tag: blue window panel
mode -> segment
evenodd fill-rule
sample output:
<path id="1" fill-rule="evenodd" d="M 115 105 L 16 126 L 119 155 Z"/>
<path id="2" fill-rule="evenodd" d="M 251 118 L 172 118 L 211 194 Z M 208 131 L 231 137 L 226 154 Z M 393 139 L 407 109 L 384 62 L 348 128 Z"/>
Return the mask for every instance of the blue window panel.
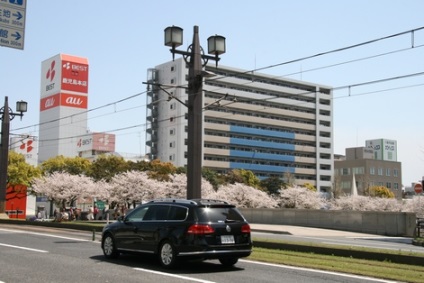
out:
<path id="1" fill-rule="evenodd" d="M 230 169 L 242 169 L 254 171 L 275 172 L 282 173 L 280 174 L 289 173 L 295 173 L 295 168 L 292 167 L 276 166 L 267 165 L 255 164 L 244 163 L 230 162 Z"/>
<path id="2" fill-rule="evenodd" d="M 282 143 L 270 142 L 254 140 L 250 140 L 238 138 L 230 138 L 230 144 L 238 145 L 242 145 L 250 147 L 256 147 L 271 148 L 289 150 L 295 151 L 295 145 Z"/>
<path id="3" fill-rule="evenodd" d="M 231 132 L 247 134 L 252 135 L 257 135 L 261 136 L 274 137 L 290 139 L 295 139 L 295 134 L 293 133 L 285 132 L 281 132 L 269 130 L 250 128 L 238 126 L 231 126 L 230 129 Z"/>
<path id="4" fill-rule="evenodd" d="M 295 162 L 295 157 L 290 155 L 282 155 L 266 153 L 258 153 L 246 151 L 234 150 L 230 150 L 230 157 L 240 157 L 249 158 L 260 159 L 273 160 L 280 161 Z"/>

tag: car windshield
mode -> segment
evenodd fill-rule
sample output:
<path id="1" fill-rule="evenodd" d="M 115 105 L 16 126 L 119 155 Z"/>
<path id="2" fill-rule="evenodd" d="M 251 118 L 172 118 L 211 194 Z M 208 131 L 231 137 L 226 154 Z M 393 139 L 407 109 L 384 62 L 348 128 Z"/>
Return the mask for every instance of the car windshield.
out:
<path id="1" fill-rule="evenodd" d="M 227 222 L 240 221 L 244 221 L 244 219 L 240 213 L 239 214 L 238 210 L 233 207 L 200 207 L 198 210 L 198 218 L 200 222 Z"/>

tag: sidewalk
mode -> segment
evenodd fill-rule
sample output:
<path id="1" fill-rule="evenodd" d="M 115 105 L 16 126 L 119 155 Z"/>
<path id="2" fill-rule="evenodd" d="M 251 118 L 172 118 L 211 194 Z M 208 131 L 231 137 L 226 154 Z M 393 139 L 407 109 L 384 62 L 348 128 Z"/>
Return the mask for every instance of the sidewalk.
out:
<path id="1" fill-rule="evenodd" d="M 381 235 L 370 234 L 354 232 L 334 230 L 330 229 L 315 228 L 307 227 L 284 225 L 261 224 L 249 223 L 253 232 L 264 232 L 271 233 L 292 235 L 301 236 L 306 236 L 335 237 L 381 237 Z"/>

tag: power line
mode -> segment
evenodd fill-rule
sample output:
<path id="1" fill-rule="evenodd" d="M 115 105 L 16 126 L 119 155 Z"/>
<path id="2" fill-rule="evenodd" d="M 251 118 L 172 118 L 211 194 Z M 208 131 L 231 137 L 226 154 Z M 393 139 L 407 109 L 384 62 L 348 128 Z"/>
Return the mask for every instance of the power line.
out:
<path id="1" fill-rule="evenodd" d="M 373 43 L 392 38 L 410 33 L 412 34 L 416 31 L 424 29 L 424 27 L 420 27 L 415 29 L 398 33 L 368 41 L 333 50 L 312 55 L 268 66 L 254 69 L 249 71 L 241 72 L 239 74 L 247 74 L 288 64 L 302 61 L 329 54 L 343 51 Z M 64 119 L 91 112 L 126 101 L 146 93 L 146 91 L 142 92 L 95 108 L 90 109 L 80 113 L 63 117 L 42 123 L 32 125 L 15 129 L 15 131 L 43 125 L 49 123 L 55 122 Z M 424 46 L 422 45 L 414 46 L 414 40 L 412 37 L 411 42 L 411 48 L 402 49 L 367 57 L 331 65 L 313 69 L 306 71 L 312 71 L 336 66 L 374 58 L 408 50 L 412 48 L 418 48 Z M 345 88 L 349 88 L 366 85 L 374 83 L 386 82 L 391 80 L 400 79 L 424 74 L 422 73 L 424 72 L 389 78 L 373 81 L 355 84 L 352 85 L 333 88 L 333 90 L 337 90 Z M 144 124 L 140 124 L 138 125 L 116 129 L 108 132 L 118 131 L 140 126 Z M 209 81 L 213 81 L 232 76 L 222 76 L 217 78 L 206 80 Z M 263 101 L 279 98 L 277 97 L 266 99 L 262 99 Z M 175 88 L 184 87 L 184 85 L 180 86 L 175 86 Z M 310 92 L 306 92 L 299 95 L 312 93 Z M 147 121 L 144 125 L 147 127 Z M 101 116 L 109 115 L 108 113 Z M 213 91 L 209 92 L 213 94 Z"/>

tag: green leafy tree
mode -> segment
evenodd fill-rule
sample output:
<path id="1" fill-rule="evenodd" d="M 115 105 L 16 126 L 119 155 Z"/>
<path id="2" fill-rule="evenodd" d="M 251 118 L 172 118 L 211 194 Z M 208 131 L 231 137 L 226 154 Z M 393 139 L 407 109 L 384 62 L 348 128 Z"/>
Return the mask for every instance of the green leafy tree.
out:
<path id="1" fill-rule="evenodd" d="M 90 171 L 91 163 L 90 161 L 84 158 L 80 157 L 66 157 L 61 155 L 49 159 L 43 162 L 40 166 L 41 172 L 42 170 L 43 175 L 47 175 L 51 174 L 55 172 L 59 172 L 68 173 L 72 175 L 86 175 Z"/>
<path id="2" fill-rule="evenodd" d="M 374 197 L 387 198 L 395 198 L 395 197 L 394 193 L 390 191 L 387 187 L 381 186 L 374 186 L 369 189 L 370 196 Z"/>
<path id="3" fill-rule="evenodd" d="M 124 158 L 113 155 L 101 155 L 92 163 L 89 171 L 88 176 L 92 177 L 96 181 L 103 180 L 108 182 L 117 174 L 129 171 L 130 165 L 124 159 Z"/>
<path id="4" fill-rule="evenodd" d="M 9 164 L 7 169 L 8 177 L 8 184 L 12 186 L 21 185 L 30 186 L 33 179 L 39 177 L 41 174 L 40 169 L 25 162 L 25 157 L 21 154 L 17 153 L 13 151 L 10 151 L 8 161 L 9 159 Z"/>
<path id="5" fill-rule="evenodd" d="M 216 190 L 217 190 L 219 186 L 223 184 L 222 178 L 220 178 L 220 176 L 217 172 L 206 168 L 202 168 L 202 177 L 204 178 L 211 184 L 215 191 Z"/>
<path id="6" fill-rule="evenodd" d="M 264 191 L 271 195 L 275 195 L 279 193 L 281 189 L 285 189 L 287 187 L 284 181 L 278 177 L 270 177 L 263 180 L 261 180 L 260 185 Z"/>
<path id="7" fill-rule="evenodd" d="M 141 161 L 137 161 L 135 162 L 131 161 L 127 161 L 129 167 L 129 171 L 142 171 L 142 172 L 146 171 L 150 171 L 151 169 L 151 163 L 152 162 L 143 160 Z"/>
<path id="8" fill-rule="evenodd" d="M 309 183 L 306 183 L 302 186 L 304 187 L 311 191 L 315 192 L 317 191 L 316 187 Z"/>
<path id="9" fill-rule="evenodd" d="M 177 167 L 176 170 L 176 174 L 187 174 L 187 168 L 182 166 L 181 167 Z"/>
<path id="10" fill-rule="evenodd" d="M 234 169 L 228 173 L 227 178 L 226 176 L 226 181 L 231 184 L 240 183 L 242 183 L 255 188 L 259 188 L 260 186 L 260 180 L 252 171 L 243 169 Z"/>
<path id="11" fill-rule="evenodd" d="M 168 162 L 162 162 L 159 160 L 154 160 L 150 162 L 151 167 L 151 171 L 149 173 L 149 177 L 156 180 L 161 181 L 169 181 L 170 179 L 170 175 L 172 175 L 176 173 L 177 169 L 172 163 Z"/>

